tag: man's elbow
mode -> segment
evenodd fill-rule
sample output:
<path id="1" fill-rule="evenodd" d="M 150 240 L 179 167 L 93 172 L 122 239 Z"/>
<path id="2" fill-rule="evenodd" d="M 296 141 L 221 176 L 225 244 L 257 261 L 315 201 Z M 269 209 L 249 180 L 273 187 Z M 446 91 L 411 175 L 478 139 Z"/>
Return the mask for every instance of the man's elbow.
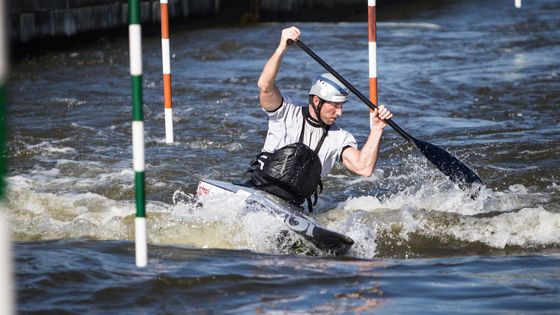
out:
<path id="1" fill-rule="evenodd" d="M 360 153 L 359 151 L 353 148 L 349 147 L 345 151 L 344 149 L 342 159 L 345 166 L 348 170 L 357 175 L 365 177 L 372 177 L 375 167 L 375 163 L 371 164 L 361 163 L 359 157 L 356 153 Z M 356 158 L 354 162 L 353 161 L 354 156 Z"/>
<path id="2" fill-rule="evenodd" d="M 374 170 L 372 169 L 366 168 L 368 169 L 362 169 L 358 170 L 357 169 L 355 173 L 360 176 L 365 177 L 371 177 L 373 174 Z"/>
<path id="3" fill-rule="evenodd" d="M 272 84 L 269 82 L 262 80 L 264 81 L 259 80 L 257 84 L 260 93 L 263 94 L 271 93 L 272 89 L 273 91 L 274 84 Z"/>
<path id="4" fill-rule="evenodd" d="M 349 169 L 354 173 L 354 174 L 365 177 L 370 177 L 372 176 L 374 171 L 374 167 L 364 166 L 360 167 L 353 167 Z"/>

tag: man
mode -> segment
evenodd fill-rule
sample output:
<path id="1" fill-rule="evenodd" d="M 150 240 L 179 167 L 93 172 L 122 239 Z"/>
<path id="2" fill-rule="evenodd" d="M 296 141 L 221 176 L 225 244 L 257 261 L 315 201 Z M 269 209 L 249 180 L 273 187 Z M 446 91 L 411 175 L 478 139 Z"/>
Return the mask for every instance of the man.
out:
<path id="1" fill-rule="evenodd" d="M 382 105 L 371 116 L 370 133 L 366 142 L 360 151 L 353 135 L 337 126 L 335 122 L 342 114 L 343 105 L 347 101 L 348 91 L 332 74 L 323 74 L 317 77 L 309 92 L 309 102 L 307 106 L 297 106 L 289 96 L 283 95 L 275 83 L 282 59 L 288 48 L 288 40 L 297 41 L 302 33 L 295 27 L 283 29 L 278 47 L 265 65 L 258 82 L 260 105 L 269 117 L 269 127 L 264 146 L 249 172 L 254 186 L 279 196 L 289 201 L 299 204 L 306 198 L 311 211 L 310 194 L 317 191 L 317 186 L 321 186 L 320 177 L 328 174 L 336 162 L 342 162 L 346 168 L 357 175 L 372 176 L 377 161 L 383 130 L 386 125 L 385 121 L 394 115 Z"/>

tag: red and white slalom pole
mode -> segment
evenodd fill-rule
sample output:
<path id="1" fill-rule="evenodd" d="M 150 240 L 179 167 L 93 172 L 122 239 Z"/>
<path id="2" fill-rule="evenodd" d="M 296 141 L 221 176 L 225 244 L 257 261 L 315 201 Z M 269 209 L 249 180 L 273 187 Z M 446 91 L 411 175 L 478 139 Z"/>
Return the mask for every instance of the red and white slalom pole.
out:
<path id="1" fill-rule="evenodd" d="M 377 47 L 376 24 L 376 0 L 368 0 L 368 40 L 369 62 L 369 83 L 370 99 L 373 104 L 378 105 L 377 80 Z"/>
<path id="2" fill-rule="evenodd" d="M 166 143 L 174 143 L 173 126 L 172 101 L 170 58 L 170 50 L 169 27 L 169 21 L 168 0 L 160 0 L 161 22 L 162 52 L 163 86 L 164 84 L 164 105 L 165 123 Z"/>

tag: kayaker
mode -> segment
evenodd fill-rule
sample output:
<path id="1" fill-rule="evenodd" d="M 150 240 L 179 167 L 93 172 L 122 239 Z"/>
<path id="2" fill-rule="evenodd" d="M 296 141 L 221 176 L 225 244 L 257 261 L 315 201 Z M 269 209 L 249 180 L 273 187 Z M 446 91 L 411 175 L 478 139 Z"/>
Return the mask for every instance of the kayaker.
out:
<path id="1" fill-rule="evenodd" d="M 282 93 L 276 84 L 276 79 L 284 55 L 289 47 L 289 40 L 296 41 L 301 37 L 301 31 L 294 26 L 282 30 L 281 37 L 278 47 L 265 65 L 258 81 L 260 105 L 267 114 L 269 119 L 267 136 L 262 151 L 254 160 L 247 174 L 250 179 L 250 185 L 276 195 L 293 203 L 301 204 L 307 199 L 310 212 L 312 208 L 311 196 L 315 193 L 315 200 L 322 189 L 321 176 L 328 175 L 335 163 L 342 162 L 345 167 L 355 174 L 368 177 L 372 175 L 378 158 L 382 134 L 386 124 L 385 119 L 390 119 L 393 115 L 383 104 L 371 114 L 370 132 L 366 142 L 360 150 L 354 136 L 336 125 L 336 120 L 342 115 L 344 103 L 348 100 L 348 89 L 333 76 L 327 73 L 319 75 L 314 81 L 309 91 L 309 104 L 303 106 L 296 104 L 290 96 Z"/>

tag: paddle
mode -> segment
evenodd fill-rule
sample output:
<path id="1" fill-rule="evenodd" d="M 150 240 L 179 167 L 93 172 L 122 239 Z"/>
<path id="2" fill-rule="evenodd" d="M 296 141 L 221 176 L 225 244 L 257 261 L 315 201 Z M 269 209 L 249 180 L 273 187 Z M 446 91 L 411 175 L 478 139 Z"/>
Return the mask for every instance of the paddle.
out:
<path id="1" fill-rule="evenodd" d="M 470 188 L 475 183 L 483 183 L 477 174 L 473 172 L 470 168 L 448 152 L 432 144 L 417 139 L 408 134 L 393 121 L 390 119 L 385 121 L 400 135 L 406 140 L 417 147 L 425 157 L 452 181 L 457 184 L 463 189 Z M 302 42 L 299 39 L 296 44 L 342 83 L 367 106 L 374 111 L 378 107 L 361 93 Z M 294 43 L 290 39 L 289 44 Z"/>

